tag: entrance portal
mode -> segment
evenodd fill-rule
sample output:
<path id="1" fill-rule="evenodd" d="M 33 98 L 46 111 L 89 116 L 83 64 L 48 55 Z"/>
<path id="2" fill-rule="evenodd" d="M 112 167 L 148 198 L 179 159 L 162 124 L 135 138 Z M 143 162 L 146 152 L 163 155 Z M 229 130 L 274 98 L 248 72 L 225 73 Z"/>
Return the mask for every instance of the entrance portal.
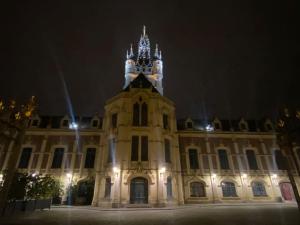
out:
<path id="1" fill-rule="evenodd" d="M 293 190 L 291 184 L 287 182 L 282 182 L 284 183 L 280 183 L 280 188 L 282 196 L 285 201 L 293 201 L 294 199 L 294 195 Z"/>
<path id="2" fill-rule="evenodd" d="M 142 177 L 138 177 L 131 180 L 130 189 L 130 204 L 147 204 L 148 202 L 148 180 Z"/>

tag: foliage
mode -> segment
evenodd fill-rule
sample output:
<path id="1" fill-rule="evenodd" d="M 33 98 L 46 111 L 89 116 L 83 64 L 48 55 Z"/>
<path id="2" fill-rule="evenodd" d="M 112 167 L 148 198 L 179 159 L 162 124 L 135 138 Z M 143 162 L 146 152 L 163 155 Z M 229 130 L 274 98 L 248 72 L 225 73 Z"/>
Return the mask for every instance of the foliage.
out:
<path id="1" fill-rule="evenodd" d="M 56 179 L 49 175 L 41 176 L 35 175 L 37 176 L 33 176 L 29 174 L 17 173 L 15 173 L 15 174 L 9 195 L 9 199 L 11 200 L 30 199 L 47 199 L 60 196 L 62 195 L 63 191 L 61 183 Z"/>

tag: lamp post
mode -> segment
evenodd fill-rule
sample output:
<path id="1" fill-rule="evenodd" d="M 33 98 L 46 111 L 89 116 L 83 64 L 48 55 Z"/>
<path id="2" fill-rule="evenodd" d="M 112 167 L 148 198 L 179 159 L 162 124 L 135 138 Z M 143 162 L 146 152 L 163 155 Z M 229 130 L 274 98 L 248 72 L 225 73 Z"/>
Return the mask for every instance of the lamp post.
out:
<path id="1" fill-rule="evenodd" d="M 300 143 L 300 110 L 290 110 L 286 108 L 280 113 L 279 118 L 277 124 L 277 142 L 282 152 L 285 157 L 285 164 L 288 176 L 291 183 L 299 211 L 300 211 L 300 198 L 296 182 L 292 172 L 291 167 L 292 163 L 289 156 L 291 156 L 292 161 L 293 161 L 297 171 L 299 177 L 300 175 L 300 170 L 295 153 L 293 150 L 293 143 Z"/>
<path id="2" fill-rule="evenodd" d="M 18 158 L 20 154 L 21 148 L 25 134 L 25 130 L 27 122 L 34 112 L 36 108 L 36 101 L 34 96 L 32 96 L 26 105 L 22 105 L 19 107 L 16 106 L 16 101 L 13 100 L 8 104 L 6 106 L 2 100 L 0 100 L 0 141 L 9 142 L 13 141 L 13 146 L 11 150 L 10 154 L 8 158 L 6 171 L 2 179 L 3 186 L 0 193 L 0 216 L 4 213 L 5 206 L 8 199 L 9 190 L 10 190 L 14 175 L 16 171 L 16 165 Z"/>

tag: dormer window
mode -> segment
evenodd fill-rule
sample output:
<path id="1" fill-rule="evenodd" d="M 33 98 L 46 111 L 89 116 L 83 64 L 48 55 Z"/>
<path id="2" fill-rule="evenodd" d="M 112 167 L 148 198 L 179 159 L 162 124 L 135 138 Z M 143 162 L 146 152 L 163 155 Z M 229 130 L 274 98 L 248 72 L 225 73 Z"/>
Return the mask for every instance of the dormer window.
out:
<path id="1" fill-rule="evenodd" d="M 272 124 L 270 120 L 267 120 L 265 123 L 265 130 L 268 131 L 273 131 L 273 129 L 274 129 Z"/>
<path id="2" fill-rule="evenodd" d="M 39 122 L 37 119 L 33 119 L 35 120 L 32 120 L 31 126 L 33 127 L 37 127 Z"/>
<path id="3" fill-rule="evenodd" d="M 97 120 L 93 120 L 92 122 L 92 126 L 93 128 L 97 128 L 99 123 L 99 121 Z"/>
<path id="4" fill-rule="evenodd" d="M 247 128 L 246 129 L 246 124 L 244 123 L 240 123 L 240 129 L 242 130 L 246 130 Z"/>
<path id="5" fill-rule="evenodd" d="M 62 121 L 62 127 L 69 127 L 69 120 L 65 119 Z"/>
<path id="6" fill-rule="evenodd" d="M 187 121 L 187 127 L 188 129 L 192 129 L 193 128 L 193 124 L 190 120 L 188 123 Z"/>

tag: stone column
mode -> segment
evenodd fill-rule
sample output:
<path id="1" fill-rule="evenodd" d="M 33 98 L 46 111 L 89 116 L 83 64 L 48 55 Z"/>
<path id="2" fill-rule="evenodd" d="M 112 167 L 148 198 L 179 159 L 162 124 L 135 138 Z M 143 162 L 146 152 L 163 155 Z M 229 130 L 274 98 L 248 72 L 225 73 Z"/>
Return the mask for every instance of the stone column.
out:
<path id="1" fill-rule="evenodd" d="M 47 137 L 45 136 L 42 142 L 41 147 L 38 158 L 37 166 L 36 168 L 37 172 L 41 173 L 40 172 L 41 167 L 43 159 L 43 158 L 47 143 Z"/>

